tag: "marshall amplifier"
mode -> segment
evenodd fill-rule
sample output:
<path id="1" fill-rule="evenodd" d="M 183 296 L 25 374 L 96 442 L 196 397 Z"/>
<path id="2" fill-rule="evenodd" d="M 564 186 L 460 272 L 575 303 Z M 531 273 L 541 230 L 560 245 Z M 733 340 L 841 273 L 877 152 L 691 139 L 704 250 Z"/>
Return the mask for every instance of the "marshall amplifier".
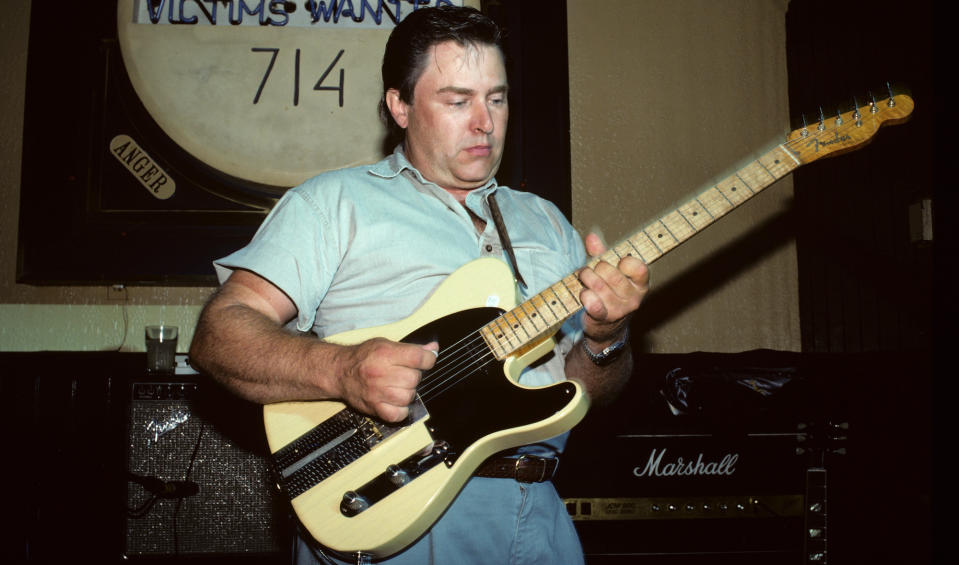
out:
<path id="1" fill-rule="evenodd" d="M 614 405 L 594 410 L 571 435 L 554 482 L 580 535 L 588 563 L 755 563 L 770 564 L 825 563 L 825 474 L 822 435 L 841 440 L 845 425 L 823 421 L 829 403 L 817 402 L 811 410 L 805 405 L 809 391 L 795 368 L 743 367 L 721 371 L 711 367 L 686 368 L 690 358 L 684 356 L 682 366 L 657 366 L 641 360 L 636 364 L 654 376 L 638 375 Z"/>
<path id="2" fill-rule="evenodd" d="M 555 481 L 581 536 L 585 551 L 591 556 L 687 554 L 736 555 L 740 564 L 749 555 L 764 563 L 798 563 L 802 552 L 807 463 L 796 451 L 801 437 L 794 434 L 729 437 L 679 432 L 674 435 L 623 433 L 586 446 L 578 445 L 579 434 L 574 434 Z"/>

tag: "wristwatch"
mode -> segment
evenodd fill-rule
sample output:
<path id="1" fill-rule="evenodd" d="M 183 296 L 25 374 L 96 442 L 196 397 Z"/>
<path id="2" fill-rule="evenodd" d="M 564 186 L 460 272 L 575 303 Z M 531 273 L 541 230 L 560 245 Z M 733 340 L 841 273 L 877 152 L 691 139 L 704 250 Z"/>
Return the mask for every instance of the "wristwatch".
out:
<path id="1" fill-rule="evenodd" d="M 582 341 L 582 345 L 585 352 L 589 359 L 597 366 L 604 366 L 609 364 L 621 355 L 625 348 L 629 338 L 629 326 L 627 325 L 623 334 L 619 340 L 608 346 L 598 353 L 592 352 L 587 345 L 585 337 Z"/>

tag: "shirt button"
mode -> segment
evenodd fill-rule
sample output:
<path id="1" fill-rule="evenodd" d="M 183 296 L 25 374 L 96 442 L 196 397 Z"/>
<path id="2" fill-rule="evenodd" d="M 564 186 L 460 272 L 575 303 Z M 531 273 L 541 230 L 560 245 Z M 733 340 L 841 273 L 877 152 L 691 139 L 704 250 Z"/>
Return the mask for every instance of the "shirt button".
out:
<path id="1" fill-rule="evenodd" d="M 485 250 L 488 252 L 492 252 L 493 248 L 492 245 L 488 244 L 485 246 Z"/>

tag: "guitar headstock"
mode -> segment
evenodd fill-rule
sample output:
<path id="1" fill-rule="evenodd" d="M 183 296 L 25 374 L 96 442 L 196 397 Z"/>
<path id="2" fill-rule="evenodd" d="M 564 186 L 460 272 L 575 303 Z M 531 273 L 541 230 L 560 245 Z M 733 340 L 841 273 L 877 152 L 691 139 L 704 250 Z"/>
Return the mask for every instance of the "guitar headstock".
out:
<path id="1" fill-rule="evenodd" d="M 840 154 L 860 148 L 869 142 L 881 126 L 902 123 L 908 120 L 914 108 L 913 98 L 905 94 L 893 95 L 891 91 L 887 98 L 880 100 L 870 99 L 861 105 L 857 103 L 855 107 L 846 112 L 828 116 L 820 113 L 818 121 L 792 131 L 786 137 L 785 147 L 790 150 L 799 161 L 806 164 L 823 157 Z"/>

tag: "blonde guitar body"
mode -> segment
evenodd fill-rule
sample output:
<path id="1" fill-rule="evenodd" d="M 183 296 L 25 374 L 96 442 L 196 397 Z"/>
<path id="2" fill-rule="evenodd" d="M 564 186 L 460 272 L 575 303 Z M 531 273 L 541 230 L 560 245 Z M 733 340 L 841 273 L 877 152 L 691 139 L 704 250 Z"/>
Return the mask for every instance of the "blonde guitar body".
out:
<path id="1" fill-rule="evenodd" d="M 581 385 L 570 380 L 533 390 L 516 384 L 522 368 L 553 349 L 555 328 L 506 359 L 496 360 L 477 330 L 516 304 L 516 290 L 511 271 L 501 260 L 488 258 L 474 261 L 455 271 L 411 317 L 388 325 L 346 332 L 326 339 L 335 344 L 355 344 L 377 336 L 412 343 L 440 342 L 440 353 L 435 368 L 425 374 L 417 393 L 423 401 L 405 425 L 389 426 L 348 409 L 343 403 L 329 401 L 276 403 L 263 407 L 266 432 L 281 487 L 290 497 L 294 511 L 305 528 L 321 545 L 343 554 L 360 552 L 376 557 L 391 555 L 415 541 L 439 518 L 483 460 L 501 450 L 547 439 L 571 429 L 585 414 L 589 404 Z"/>

